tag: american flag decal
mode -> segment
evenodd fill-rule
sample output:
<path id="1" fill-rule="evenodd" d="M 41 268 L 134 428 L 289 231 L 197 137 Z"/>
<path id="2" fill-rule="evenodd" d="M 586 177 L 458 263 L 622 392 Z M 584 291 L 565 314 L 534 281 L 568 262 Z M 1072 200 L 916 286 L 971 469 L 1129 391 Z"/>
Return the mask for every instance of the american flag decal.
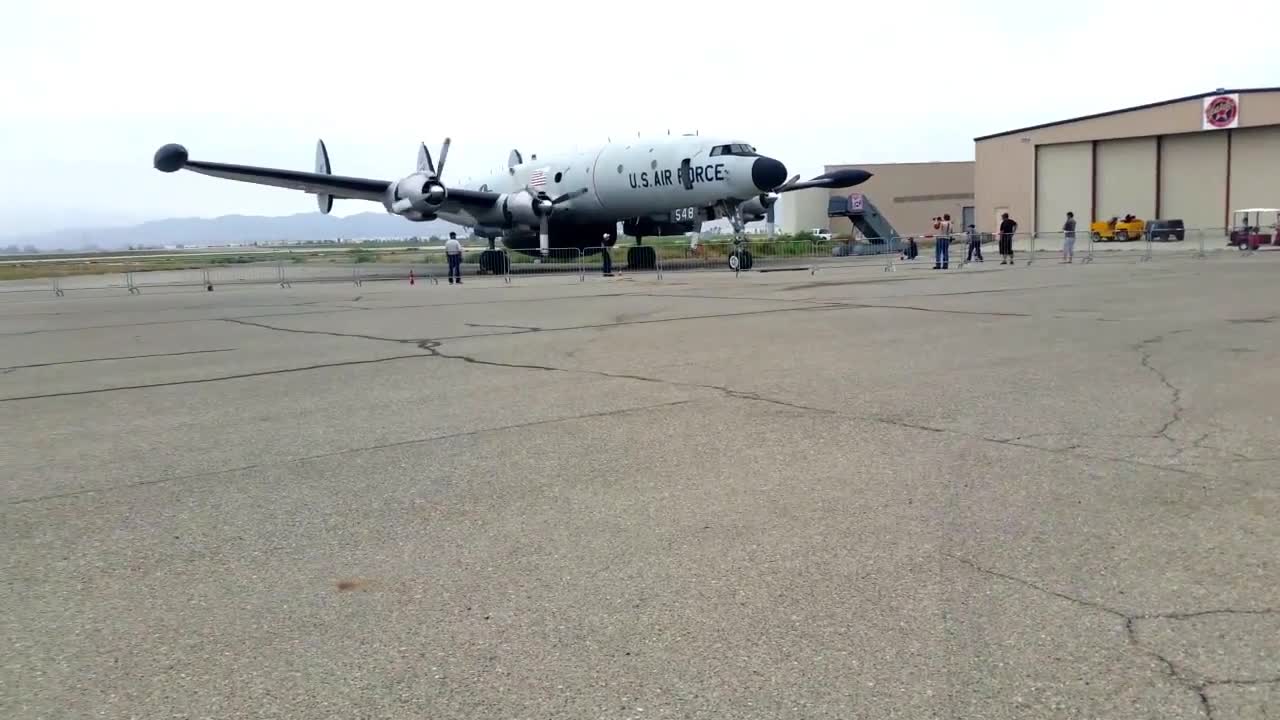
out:
<path id="1" fill-rule="evenodd" d="M 541 187 L 546 185 L 546 169 L 539 169 L 531 172 L 529 183 L 531 187 Z"/>

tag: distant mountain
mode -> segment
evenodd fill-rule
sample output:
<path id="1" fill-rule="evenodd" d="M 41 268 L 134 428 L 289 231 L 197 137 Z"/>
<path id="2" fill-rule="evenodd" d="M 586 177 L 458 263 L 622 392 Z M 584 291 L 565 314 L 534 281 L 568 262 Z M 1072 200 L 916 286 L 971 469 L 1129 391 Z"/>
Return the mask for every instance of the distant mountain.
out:
<path id="1" fill-rule="evenodd" d="M 0 238 L 0 246 L 33 246 L 41 250 L 121 249 L 130 246 L 163 246 L 180 244 L 190 246 L 332 240 L 337 239 L 426 238 L 432 235 L 445 236 L 452 230 L 464 235 L 465 229 L 444 221 L 414 222 L 386 213 L 369 212 L 342 217 L 317 213 L 304 213 L 281 217 L 230 215 L 214 218 L 179 218 L 160 220 L 124 227 L 75 228 L 51 232 Z"/>

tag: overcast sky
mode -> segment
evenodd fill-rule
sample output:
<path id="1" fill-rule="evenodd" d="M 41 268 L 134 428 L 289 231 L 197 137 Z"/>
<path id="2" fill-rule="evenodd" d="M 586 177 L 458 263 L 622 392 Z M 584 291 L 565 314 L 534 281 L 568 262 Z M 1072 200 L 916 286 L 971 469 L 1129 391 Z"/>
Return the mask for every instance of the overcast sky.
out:
<path id="1" fill-rule="evenodd" d="M 179 216 L 214 216 L 233 213 L 278 215 L 315 210 L 311 195 L 152 169 L 152 154 L 163 142 L 182 142 L 199 159 L 312 169 L 315 138 L 325 138 L 336 173 L 391 179 L 411 171 L 420 139 L 435 149 L 446 134 L 454 138 L 445 180 L 502 168 L 510 148 L 543 153 L 635 134 L 694 131 L 738 136 L 809 176 L 827 163 L 972 160 L 974 135 L 1226 87 L 1280 86 L 1280 4 L 1271 0 L 1223 0 L 1194 6 L 1148 0 L 1085 0 L 1040 4 L 1008 0 L 869 2 L 798 0 L 753 13 L 745 2 L 647 0 L 643 2 L 373 3 L 277 0 L 157 1 L 8 0 L 0 24 L 0 234 Z M 378 209 L 374 204 L 338 201 L 339 214 Z"/>

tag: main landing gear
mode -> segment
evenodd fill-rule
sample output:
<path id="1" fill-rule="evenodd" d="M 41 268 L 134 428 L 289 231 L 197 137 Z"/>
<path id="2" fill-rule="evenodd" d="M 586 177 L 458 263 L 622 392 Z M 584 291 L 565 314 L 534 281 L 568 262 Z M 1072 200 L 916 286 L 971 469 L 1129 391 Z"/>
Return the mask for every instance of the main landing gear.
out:
<path id="1" fill-rule="evenodd" d="M 654 248 L 650 246 L 643 246 L 641 236 L 635 236 L 636 244 L 628 249 L 627 256 L 627 268 L 630 270 L 652 270 L 657 267 L 656 252 Z"/>
<path id="2" fill-rule="evenodd" d="M 728 257 L 729 269 L 735 272 L 751 270 L 753 264 L 753 257 L 745 245 L 745 234 L 744 230 L 745 224 L 742 218 L 740 204 L 736 202 L 722 203 L 719 209 L 721 214 L 729 219 L 734 231 L 733 246 Z"/>
<path id="3" fill-rule="evenodd" d="M 497 249 L 496 248 L 495 238 L 488 238 L 488 249 L 482 251 L 479 259 L 480 273 L 491 273 L 497 275 L 506 275 L 509 271 L 509 266 L 510 262 L 506 253 Z"/>

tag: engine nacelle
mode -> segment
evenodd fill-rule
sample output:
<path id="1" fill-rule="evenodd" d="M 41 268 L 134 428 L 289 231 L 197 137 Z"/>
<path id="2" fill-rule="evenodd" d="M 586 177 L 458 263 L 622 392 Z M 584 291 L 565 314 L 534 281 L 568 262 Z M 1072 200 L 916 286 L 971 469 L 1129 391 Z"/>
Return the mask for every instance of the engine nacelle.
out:
<path id="1" fill-rule="evenodd" d="M 442 205 L 447 197 L 447 189 L 437 180 L 426 174 L 416 173 L 400 180 L 390 188 L 388 205 L 392 211 L 402 215 L 415 214 L 431 214 Z"/>
<path id="2" fill-rule="evenodd" d="M 740 209 L 744 217 L 753 218 L 760 218 L 766 216 L 770 208 L 777 202 L 779 195 L 775 193 L 763 193 L 746 202 L 740 204 Z"/>
<path id="3" fill-rule="evenodd" d="M 520 225 L 536 227 L 540 225 L 541 219 L 552 211 L 552 204 L 550 200 L 521 191 L 514 193 L 504 193 L 499 197 L 498 206 L 502 209 L 505 225 L 509 227 Z"/>

